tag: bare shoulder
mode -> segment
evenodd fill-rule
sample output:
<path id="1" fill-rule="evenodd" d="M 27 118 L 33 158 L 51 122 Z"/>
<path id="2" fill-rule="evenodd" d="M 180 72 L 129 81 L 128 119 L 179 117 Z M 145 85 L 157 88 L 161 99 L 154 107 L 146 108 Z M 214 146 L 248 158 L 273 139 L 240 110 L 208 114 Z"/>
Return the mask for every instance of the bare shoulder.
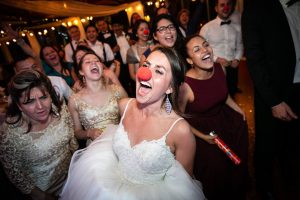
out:
<path id="1" fill-rule="evenodd" d="M 123 98 L 119 100 L 118 103 L 120 114 L 123 115 L 124 111 L 126 107 L 126 106 L 131 98 Z"/>
<path id="2" fill-rule="evenodd" d="M 174 127 L 173 132 L 175 133 L 176 137 L 185 137 L 189 135 L 192 135 L 191 129 L 189 123 L 184 119 L 182 119 L 177 122 L 176 127 Z"/>

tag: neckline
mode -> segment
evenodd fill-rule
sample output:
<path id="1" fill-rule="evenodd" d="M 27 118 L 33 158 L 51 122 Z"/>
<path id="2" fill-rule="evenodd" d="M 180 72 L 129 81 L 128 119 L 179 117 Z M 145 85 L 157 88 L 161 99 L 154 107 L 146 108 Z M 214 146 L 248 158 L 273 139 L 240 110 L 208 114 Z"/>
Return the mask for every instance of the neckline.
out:
<path id="1" fill-rule="evenodd" d="M 121 120 L 120 125 L 123 131 L 122 135 L 123 134 L 124 134 L 127 140 L 129 148 L 132 150 L 136 149 L 136 148 L 142 144 L 146 143 L 150 143 L 157 142 L 165 138 L 166 136 L 166 134 L 164 134 L 161 138 L 148 140 L 144 139 L 133 145 L 132 144 L 129 138 L 128 133 L 125 129 L 124 125 L 123 124 Z M 164 139 L 164 143 L 165 145 L 170 151 L 171 152 L 170 148 L 166 143 Z"/>

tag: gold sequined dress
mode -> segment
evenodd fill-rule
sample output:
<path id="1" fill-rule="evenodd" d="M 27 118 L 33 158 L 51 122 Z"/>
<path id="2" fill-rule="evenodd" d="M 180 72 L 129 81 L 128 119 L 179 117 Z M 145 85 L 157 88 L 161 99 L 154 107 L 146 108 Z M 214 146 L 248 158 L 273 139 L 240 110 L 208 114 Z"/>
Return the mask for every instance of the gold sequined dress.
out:
<path id="1" fill-rule="evenodd" d="M 50 123 L 48 127 L 41 131 L 26 133 L 27 128 L 27 124 L 23 123 L 20 126 L 3 123 L 0 129 L 0 159 L 4 169 L 10 181 L 24 194 L 29 194 L 34 187 L 37 187 L 43 191 L 54 194 L 58 194 L 63 185 L 67 175 L 69 166 L 73 152 L 78 149 L 78 143 L 74 136 L 73 123 L 70 115 L 65 105 L 63 105 L 59 118 Z"/>
<path id="2" fill-rule="evenodd" d="M 78 112 L 80 121 L 85 130 L 94 128 L 99 129 L 103 131 L 108 125 L 115 124 L 115 125 L 119 123 L 120 118 L 119 114 L 118 101 L 122 96 L 121 88 L 119 86 L 115 85 L 111 85 L 112 88 L 110 96 L 107 101 L 102 107 L 90 105 L 80 98 L 78 94 L 74 94 L 70 97 L 74 100 L 77 112 Z M 91 140 L 87 140 L 87 145 L 90 144 Z"/>

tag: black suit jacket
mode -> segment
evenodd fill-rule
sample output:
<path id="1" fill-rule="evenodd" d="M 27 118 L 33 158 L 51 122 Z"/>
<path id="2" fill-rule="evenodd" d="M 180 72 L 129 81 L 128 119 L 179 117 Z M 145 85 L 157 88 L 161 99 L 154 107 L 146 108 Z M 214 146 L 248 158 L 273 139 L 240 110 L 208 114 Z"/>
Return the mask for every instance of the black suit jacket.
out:
<path id="1" fill-rule="evenodd" d="M 244 11 L 242 15 L 242 32 L 248 68 L 255 87 L 255 95 L 269 107 L 269 108 L 278 104 L 283 101 L 285 101 L 293 83 L 296 60 L 295 50 L 292 37 L 287 19 L 279 0 L 252 0 L 246 2 Z"/>

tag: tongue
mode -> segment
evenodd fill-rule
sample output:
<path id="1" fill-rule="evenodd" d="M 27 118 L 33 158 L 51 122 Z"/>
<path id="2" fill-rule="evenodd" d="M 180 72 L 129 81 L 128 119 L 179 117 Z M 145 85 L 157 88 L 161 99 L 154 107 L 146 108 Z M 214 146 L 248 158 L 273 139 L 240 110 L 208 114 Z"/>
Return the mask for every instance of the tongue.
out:
<path id="1" fill-rule="evenodd" d="M 138 93 L 140 96 L 144 96 L 148 94 L 151 90 L 150 88 L 142 87 L 143 86 L 139 87 Z"/>

